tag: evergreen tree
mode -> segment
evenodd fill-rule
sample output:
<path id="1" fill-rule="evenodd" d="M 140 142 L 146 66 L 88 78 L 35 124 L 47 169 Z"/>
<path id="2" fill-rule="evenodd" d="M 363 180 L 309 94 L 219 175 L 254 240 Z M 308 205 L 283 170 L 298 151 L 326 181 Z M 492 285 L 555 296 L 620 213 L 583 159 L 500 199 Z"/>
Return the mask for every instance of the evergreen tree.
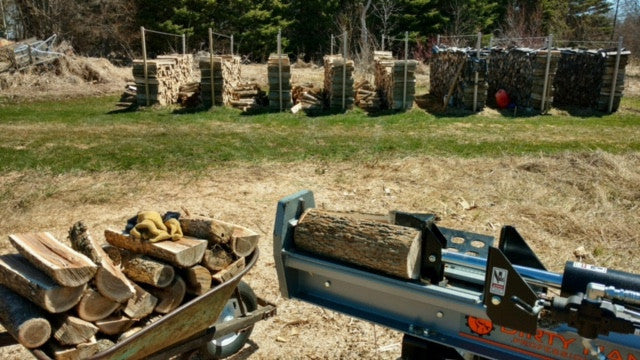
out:
<path id="1" fill-rule="evenodd" d="M 570 0 L 568 6 L 568 13 L 566 18 L 566 22 L 569 29 L 569 34 L 571 39 L 580 40 L 596 40 L 609 39 L 613 30 L 612 26 L 612 22 L 609 17 L 611 10 L 611 3 L 605 0 Z"/>

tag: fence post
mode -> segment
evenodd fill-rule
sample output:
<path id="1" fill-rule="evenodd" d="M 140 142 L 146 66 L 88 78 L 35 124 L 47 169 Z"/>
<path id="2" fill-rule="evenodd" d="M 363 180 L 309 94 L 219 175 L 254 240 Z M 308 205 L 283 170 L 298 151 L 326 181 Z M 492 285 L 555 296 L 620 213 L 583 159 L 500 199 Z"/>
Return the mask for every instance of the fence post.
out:
<path id="1" fill-rule="evenodd" d="M 541 112 L 546 112 L 546 104 L 547 92 L 549 88 L 549 76 L 551 60 L 551 52 L 553 44 L 553 36 L 554 35 L 550 34 L 547 39 L 547 55 L 545 72 L 545 76 L 543 86 L 543 90 L 541 102 L 541 109 L 540 107 Z"/>
<path id="2" fill-rule="evenodd" d="M 277 39 L 277 44 L 278 62 L 278 66 L 279 88 L 279 111 L 281 111 L 281 113 L 283 109 L 282 88 L 282 64 L 281 43 L 281 29 L 279 29 Z"/>
<path id="3" fill-rule="evenodd" d="M 620 61 L 623 41 L 623 37 L 620 35 L 618 42 L 616 58 L 615 66 L 614 71 L 610 96 L 608 110 L 609 113 L 612 113 L 616 87 L 617 85 L 617 78 L 619 70 Z"/>
<path id="4" fill-rule="evenodd" d="M 342 109 L 346 111 L 346 73 L 347 51 L 347 32 L 345 31 L 343 35 L 343 72 L 342 93 Z"/>
<path id="5" fill-rule="evenodd" d="M 476 66 L 474 77 L 474 85 L 473 106 L 473 112 L 477 112 L 477 108 L 478 90 L 479 75 L 478 69 L 479 65 L 481 46 L 482 37 L 482 33 L 478 32 L 477 38 L 477 42 L 476 46 L 477 52 L 476 54 L 478 62 L 478 66 Z"/>
<path id="6" fill-rule="evenodd" d="M 330 55 L 334 55 L 334 47 L 335 41 L 334 36 L 335 35 L 331 34 L 331 42 L 330 47 L 331 45 Z"/>
<path id="7" fill-rule="evenodd" d="M 4 0 L 0 0 L 0 12 L 2 12 L 3 29 L 4 29 L 6 33 L 7 30 L 7 26 L 5 16 L 4 3 L 3 5 Z M 6 34 L 5 36 L 7 36 Z"/>
<path id="8" fill-rule="evenodd" d="M 440 36 L 440 34 L 438 34 L 437 37 L 436 45 L 439 46 L 440 44 L 440 39 L 441 41 Z"/>
<path id="9" fill-rule="evenodd" d="M 381 49 L 381 51 L 385 51 L 385 35 L 383 34 L 382 33 Z"/>
<path id="10" fill-rule="evenodd" d="M 182 54 L 185 55 L 186 55 L 186 35 L 184 34 L 183 33 L 181 37 L 182 39 Z"/>
<path id="11" fill-rule="evenodd" d="M 213 108 L 215 105 L 215 88 L 214 83 L 215 79 L 214 74 L 214 60 L 213 51 L 214 47 L 213 44 L 213 33 L 212 28 L 208 28 L 209 42 L 210 64 L 210 69 L 211 91 L 211 100 L 212 102 L 211 107 Z"/>
<path id="12" fill-rule="evenodd" d="M 148 79 L 148 73 L 147 54 L 146 43 L 145 32 L 145 28 L 141 26 L 141 38 L 142 42 L 143 60 L 143 67 L 145 84 L 145 88 L 146 106 L 150 105 L 150 98 Z"/>
<path id="13" fill-rule="evenodd" d="M 404 76 L 403 95 L 403 99 L 402 108 L 405 109 L 407 108 L 406 101 L 407 93 L 407 89 L 408 57 L 408 31 L 405 31 L 405 35 L 404 60 Z"/>
<path id="14" fill-rule="evenodd" d="M 233 55 L 234 53 L 234 37 L 233 33 L 230 37 L 230 54 Z"/>

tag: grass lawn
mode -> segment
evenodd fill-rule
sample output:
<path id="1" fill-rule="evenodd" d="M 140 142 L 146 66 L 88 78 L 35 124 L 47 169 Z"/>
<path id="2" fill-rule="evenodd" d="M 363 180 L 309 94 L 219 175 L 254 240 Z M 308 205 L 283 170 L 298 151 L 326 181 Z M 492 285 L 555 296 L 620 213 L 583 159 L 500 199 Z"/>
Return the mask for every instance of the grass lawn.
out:
<path id="1" fill-rule="evenodd" d="M 598 149 L 613 153 L 622 153 L 640 150 L 640 98 L 623 99 L 622 111 L 612 115 L 591 114 L 587 116 L 553 115 L 515 117 L 498 113 L 436 115 L 417 109 L 404 113 L 394 113 L 371 116 L 357 109 L 344 114 L 311 117 L 301 114 L 277 113 L 244 115 L 233 109 L 219 108 L 209 111 L 186 113 L 168 108 L 146 109 L 133 112 L 113 112 L 117 97 L 70 99 L 64 102 L 37 102 L 0 105 L 0 171 L 36 169 L 59 173 L 78 171 L 180 169 L 195 171 L 224 165 L 230 162 L 295 162 L 307 160 L 332 161 L 363 161 L 425 154 L 430 155 L 470 157 L 494 157 L 537 153 L 548 154 L 569 151 L 590 151 Z"/>

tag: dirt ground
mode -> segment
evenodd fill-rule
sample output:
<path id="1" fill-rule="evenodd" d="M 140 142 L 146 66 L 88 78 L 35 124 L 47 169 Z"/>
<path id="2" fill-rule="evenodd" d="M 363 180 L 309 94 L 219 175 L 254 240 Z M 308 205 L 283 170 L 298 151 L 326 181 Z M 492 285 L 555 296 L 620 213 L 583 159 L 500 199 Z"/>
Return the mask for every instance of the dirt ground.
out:
<path id="1" fill-rule="evenodd" d="M 258 295 L 278 305 L 278 316 L 256 325 L 250 343 L 232 359 L 397 359 L 400 354 L 401 334 L 301 302 L 282 298 L 279 292 L 273 260 L 272 237 L 276 205 L 279 199 L 302 189 L 313 189 L 318 207 L 341 211 L 384 213 L 394 209 L 438 214 L 440 225 L 497 236 L 502 225 L 515 225 L 551 271 L 561 272 L 565 261 L 579 259 L 595 264 L 637 272 L 640 267 L 640 222 L 637 217 L 640 201 L 640 154 L 618 155 L 597 152 L 546 157 L 507 157 L 496 159 L 472 159 L 417 157 L 361 163 L 305 163 L 250 166 L 241 165 L 212 170 L 193 178 L 173 175 L 145 177 L 135 173 L 113 173 L 53 175 L 31 172 L 0 175 L 0 250 L 10 251 L 7 234 L 31 231 L 51 231 L 58 239 L 65 239 L 67 230 L 75 221 L 84 220 L 96 238 L 102 239 L 104 228 L 124 228 L 125 220 L 144 208 L 158 211 L 188 209 L 191 213 L 210 216 L 249 227 L 261 234 L 259 262 L 245 278 Z M 1 358 L 30 359 L 29 353 L 17 346 L 0 350 Z"/>

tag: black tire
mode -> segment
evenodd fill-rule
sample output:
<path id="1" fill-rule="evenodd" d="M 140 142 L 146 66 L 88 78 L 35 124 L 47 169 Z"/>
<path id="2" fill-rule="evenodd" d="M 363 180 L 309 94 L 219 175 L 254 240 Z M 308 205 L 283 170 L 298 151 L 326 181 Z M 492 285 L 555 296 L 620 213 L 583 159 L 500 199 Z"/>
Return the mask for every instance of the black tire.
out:
<path id="1" fill-rule="evenodd" d="M 253 329 L 253 325 L 245 331 L 241 333 L 232 334 L 219 339 L 213 339 L 202 347 L 200 351 L 202 358 L 207 359 L 221 359 L 236 353 L 245 345 L 249 338 Z M 238 289 L 242 303 L 243 303 L 247 312 L 253 311 L 257 309 L 257 297 L 249 285 L 242 281 L 238 285 Z M 217 321 L 222 322 L 229 321 L 241 314 L 241 311 L 235 295 L 230 298 Z"/>

